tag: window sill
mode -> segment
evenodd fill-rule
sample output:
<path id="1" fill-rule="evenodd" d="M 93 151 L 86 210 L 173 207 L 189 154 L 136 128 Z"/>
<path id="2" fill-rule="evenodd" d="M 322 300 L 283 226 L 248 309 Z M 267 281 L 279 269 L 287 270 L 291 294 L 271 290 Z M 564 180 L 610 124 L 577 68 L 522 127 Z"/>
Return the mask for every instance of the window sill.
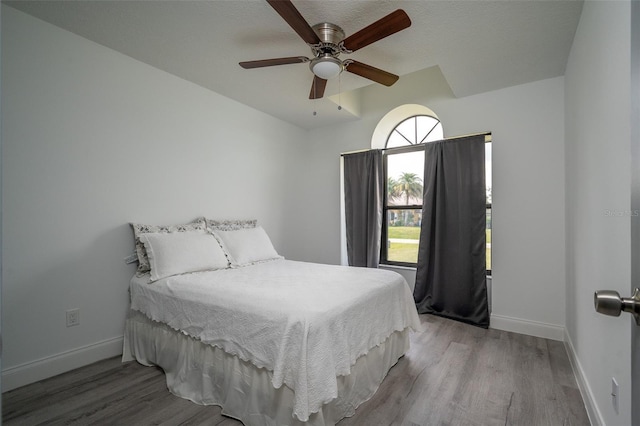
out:
<path id="1" fill-rule="evenodd" d="M 379 268 L 390 269 L 394 269 L 412 271 L 416 271 L 418 267 L 413 267 L 400 265 L 386 264 L 379 264 Z M 487 274 L 487 278 L 491 279 L 492 275 L 491 274 Z"/>
<path id="2" fill-rule="evenodd" d="M 408 270 L 412 271 L 416 271 L 417 267 L 405 266 L 401 265 L 385 264 L 380 264 L 379 267 L 384 268 L 393 269 Z"/>

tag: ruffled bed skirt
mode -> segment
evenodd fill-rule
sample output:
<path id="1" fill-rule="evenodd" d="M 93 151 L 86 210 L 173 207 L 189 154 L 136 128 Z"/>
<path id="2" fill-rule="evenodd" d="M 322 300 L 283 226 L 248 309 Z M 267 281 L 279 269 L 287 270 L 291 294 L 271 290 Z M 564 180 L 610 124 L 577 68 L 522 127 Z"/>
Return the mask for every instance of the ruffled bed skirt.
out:
<path id="1" fill-rule="evenodd" d="M 310 407 L 313 413 L 305 423 L 293 416 L 294 391 L 285 385 L 277 389 L 272 386 L 272 372 L 263 368 L 258 368 L 253 364 L 170 328 L 163 324 L 152 321 L 138 311 L 131 311 L 126 322 L 123 353 L 123 362 L 135 360 L 144 365 L 157 365 L 164 370 L 168 388 L 173 394 L 202 405 L 219 405 L 223 414 L 241 421 L 247 426 L 294 426 L 303 425 L 324 426 L 335 425 L 341 418 L 353 416 L 357 407 L 372 397 L 390 369 L 409 348 L 409 329 L 393 333 L 385 342 L 369 351 L 367 355 L 360 357 L 352 367 L 350 375 L 337 377 L 338 397 L 318 408 Z"/>

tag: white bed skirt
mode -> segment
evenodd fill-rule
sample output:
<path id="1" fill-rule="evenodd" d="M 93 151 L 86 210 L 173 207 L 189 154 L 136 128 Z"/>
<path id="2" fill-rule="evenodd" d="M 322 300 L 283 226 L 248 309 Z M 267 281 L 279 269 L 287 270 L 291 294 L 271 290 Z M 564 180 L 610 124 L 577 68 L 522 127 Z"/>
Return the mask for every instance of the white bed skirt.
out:
<path id="1" fill-rule="evenodd" d="M 409 348 L 409 329 L 393 333 L 385 342 L 369 351 L 367 355 L 360 357 L 352 367 L 350 375 L 337 377 L 338 398 L 326 402 L 318 412 L 311 414 L 307 422 L 303 422 L 293 416 L 294 392 L 285 385 L 278 389 L 272 386 L 272 372 L 263 368 L 258 368 L 253 364 L 170 328 L 163 324 L 152 321 L 142 314 L 132 310 L 127 318 L 124 337 L 123 362 L 136 360 L 143 365 L 156 365 L 164 369 L 168 388 L 173 394 L 202 405 L 221 405 L 223 414 L 241 421 L 247 426 L 290 426 L 303 425 L 324 426 L 335 425 L 341 418 L 353 416 L 357 407 L 372 397 L 390 369 Z"/>

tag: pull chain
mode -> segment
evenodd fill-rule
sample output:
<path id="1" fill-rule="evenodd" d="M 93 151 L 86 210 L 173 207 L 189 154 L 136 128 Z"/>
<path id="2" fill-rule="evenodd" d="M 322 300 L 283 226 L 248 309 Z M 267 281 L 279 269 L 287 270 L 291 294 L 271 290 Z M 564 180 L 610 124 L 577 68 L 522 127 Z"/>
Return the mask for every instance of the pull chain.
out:
<path id="1" fill-rule="evenodd" d="M 341 76 L 342 72 L 341 71 L 338 75 L 339 94 L 339 101 L 338 108 L 339 112 L 342 108 L 341 103 Z"/>
<path id="2" fill-rule="evenodd" d="M 317 99 L 317 91 L 316 82 L 316 78 L 314 75 L 313 84 L 314 99 L 313 101 L 314 103 L 314 107 L 315 107 Z M 313 114 L 313 116 L 316 116 L 317 114 L 316 110 L 314 108 Z"/>

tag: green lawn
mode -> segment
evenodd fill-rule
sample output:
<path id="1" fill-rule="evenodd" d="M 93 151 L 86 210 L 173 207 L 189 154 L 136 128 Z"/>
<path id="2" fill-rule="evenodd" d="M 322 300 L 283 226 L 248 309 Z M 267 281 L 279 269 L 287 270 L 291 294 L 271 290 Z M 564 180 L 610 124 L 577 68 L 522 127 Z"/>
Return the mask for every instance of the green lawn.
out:
<path id="1" fill-rule="evenodd" d="M 418 244 L 412 244 L 393 242 L 389 245 L 388 254 L 388 259 L 394 261 L 400 262 L 415 263 L 417 262 L 418 250 Z M 388 227 L 388 239 L 402 239 L 419 240 L 420 228 L 418 227 Z M 487 269 L 491 270 L 491 229 L 486 229 L 486 241 L 489 246 L 487 248 L 486 261 Z"/>
<path id="2" fill-rule="evenodd" d="M 417 262 L 418 252 L 418 244 L 412 244 L 392 242 L 388 249 L 388 260 L 399 262 L 416 263 Z M 397 227 L 388 227 L 388 239 L 400 239 L 419 240 L 420 227 Z"/>
<path id="3" fill-rule="evenodd" d="M 486 242 L 488 246 L 486 252 L 486 266 L 487 270 L 491 270 L 491 255 L 492 251 L 491 242 L 491 229 L 486 229 Z"/>
<path id="4" fill-rule="evenodd" d="M 406 227 L 394 226 L 388 228 L 389 238 L 410 239 L 414 239 L 418 241 L 420 232 L 420 227 Z"/>
<path id="5" fill-rule="evenodd" d="M 388 259 L 392 261 L 399 262 L 417 263 L 418 251 L 418 244 L 391 243 L 388 250 Z"/>

